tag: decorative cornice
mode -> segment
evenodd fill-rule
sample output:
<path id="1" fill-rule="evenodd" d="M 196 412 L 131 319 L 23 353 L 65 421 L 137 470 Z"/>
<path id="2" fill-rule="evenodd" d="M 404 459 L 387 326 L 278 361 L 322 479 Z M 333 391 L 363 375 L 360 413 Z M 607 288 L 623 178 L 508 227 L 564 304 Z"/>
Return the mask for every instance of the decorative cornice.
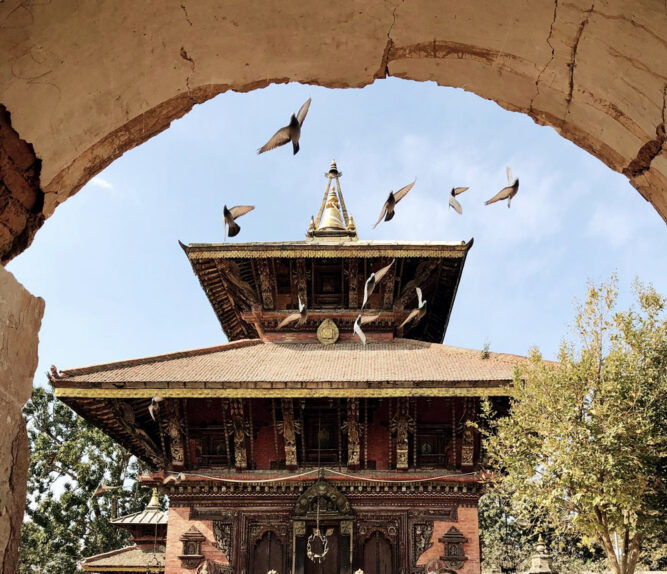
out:
<path id="1" fill-rule="evenodd" d="M 480 382 L 470 382 L 470 387 L 394 387 L 353 388 L 347 387 L 331 388 L 332 382 L 318 382 L 318 388 L 249 388 L 247 383 L 239 384 L 239 388 L 168 388 L 166 383 L 161 386 L 154 386 L 142 388 L 96 388 L 62 387 L 53 389 L 55 396 L 62 399 L 69 398 L 151 398 L 157 394 L 165 398 L 280 398 L 284 397 L 299 398 L 349 398 L 418 397 L 471 397 L 512 396 L 512 388 L 507 385 L 497 385 L 484 387 L 474 386 Z"/>

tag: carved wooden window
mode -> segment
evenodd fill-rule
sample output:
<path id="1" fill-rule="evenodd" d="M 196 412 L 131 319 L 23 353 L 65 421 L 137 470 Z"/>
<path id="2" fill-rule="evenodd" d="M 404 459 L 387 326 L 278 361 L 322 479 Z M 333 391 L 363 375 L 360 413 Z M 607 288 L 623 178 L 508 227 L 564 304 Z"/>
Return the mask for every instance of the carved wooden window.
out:
<path id="1" fill-rule="evenodd" d="M 451 426 L 447 425 L 431 423 L 418 423 L 417 436 L 417 462 L 419 467 L 452 467 Z"/>

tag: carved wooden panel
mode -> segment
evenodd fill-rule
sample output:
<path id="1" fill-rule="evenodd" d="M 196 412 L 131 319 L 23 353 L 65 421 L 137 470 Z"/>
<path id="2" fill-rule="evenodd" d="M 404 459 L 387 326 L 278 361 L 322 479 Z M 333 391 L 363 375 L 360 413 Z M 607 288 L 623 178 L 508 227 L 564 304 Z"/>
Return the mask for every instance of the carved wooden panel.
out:
<path id="1" fill-rule="evenodd" d="M 259 259 L 257 260 L 263 305 L 265 309 L 274 309 L 275 307 L 273 293 L 272 274 L 269 269 L 269 261 L 265 259 Z"/>

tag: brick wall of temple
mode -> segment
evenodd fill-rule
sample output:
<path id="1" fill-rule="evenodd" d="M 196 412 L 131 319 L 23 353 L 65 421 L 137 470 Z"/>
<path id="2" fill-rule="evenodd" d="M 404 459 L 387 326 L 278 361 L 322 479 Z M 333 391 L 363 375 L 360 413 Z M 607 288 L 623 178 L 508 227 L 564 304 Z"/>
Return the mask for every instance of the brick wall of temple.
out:
<path id="1" fill-rule="evenodd" d="M 179 557 L 183 552 L 183 543 L 179 538 L 193 526 L 197 528 L 206 539 L 202 543 L 201 552 L 208 559 L 221 564 L 229 564 L 227 557 L 216 547 L 212 521 L 208 520 L 190 520 L 190 507 L 170 507 L 168 514 L 168 523 L 165 562 L 165 574 L 192 574 L 193 570 L 184 567 Z"/>
<path id="2" fill-rule="evenodd" d="M 479 574 L 481 570 L 480 559 L 480 551 L 478 527 L 478 511 L 476 507 L 458 507 L 458 522 L 435 521 L 431 540 L 432 546 L 422 554 L 417 563 L 427 567 L 438 561 L 444 552 L 443 543 L 438 541 L 453 525 L 469 540 L 463 545 L 464 552 L 468 559 L 460 570 L 457 570 L 457 574 Z"/>

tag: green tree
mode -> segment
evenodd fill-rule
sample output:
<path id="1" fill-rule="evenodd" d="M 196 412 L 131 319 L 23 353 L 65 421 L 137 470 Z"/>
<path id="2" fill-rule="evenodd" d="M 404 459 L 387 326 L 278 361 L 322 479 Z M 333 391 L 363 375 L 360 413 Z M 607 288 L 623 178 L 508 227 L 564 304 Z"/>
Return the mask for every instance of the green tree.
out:
<path id="1" fill-rule="evenodd" d="M 114 517 L 140 510 L 146 505 L 148 490 L 140 487 L 136 480 L 140 467 L 135 457 L 99 430 L 85 421 L 46 389 L 37 386 L 24 410 L 31 446 L 31 458 L 28 480 L 28 498 L 20 552 L 19 573 L 70 574 L 79 570 L 77 563 L 81 558 L 121 547 L 127 542 L 127 532 L 108 523 Z M 102 484 L 122 487 L 114 490 L 107 490 L 100 496 L 93 495 Z"/>
<path id="2" fill-rule="evenodd" d="M 636 283 L 637 304 L 626 311 L 616 311 L 617 281 L 614 276 L 609 283 L 590 286 L 586 301 L 579 305 L 573 328 L 574 340 L 562 342 L 557 363 L 543 361 L 537 349 L 531 353 L 531 362 L 515 378 L 510 417 L 495 418 L 488 403 L 484 408 L 489 429 L 485 442 L 490 461 L 505 492 L 509 493 L 514 515 L 521 519 L 533 519 L 551 529 L 556 535 L 578 538 L 585 546 L 599 544 L 604 551 L 609 568 L 617 574 L 632 574 L 640 557 L 642 543 L 655 540 L 667 527 L 665 515 L 667 452 L 667 323 L 665 317 L 665 299 L 652 288 Z"/>

